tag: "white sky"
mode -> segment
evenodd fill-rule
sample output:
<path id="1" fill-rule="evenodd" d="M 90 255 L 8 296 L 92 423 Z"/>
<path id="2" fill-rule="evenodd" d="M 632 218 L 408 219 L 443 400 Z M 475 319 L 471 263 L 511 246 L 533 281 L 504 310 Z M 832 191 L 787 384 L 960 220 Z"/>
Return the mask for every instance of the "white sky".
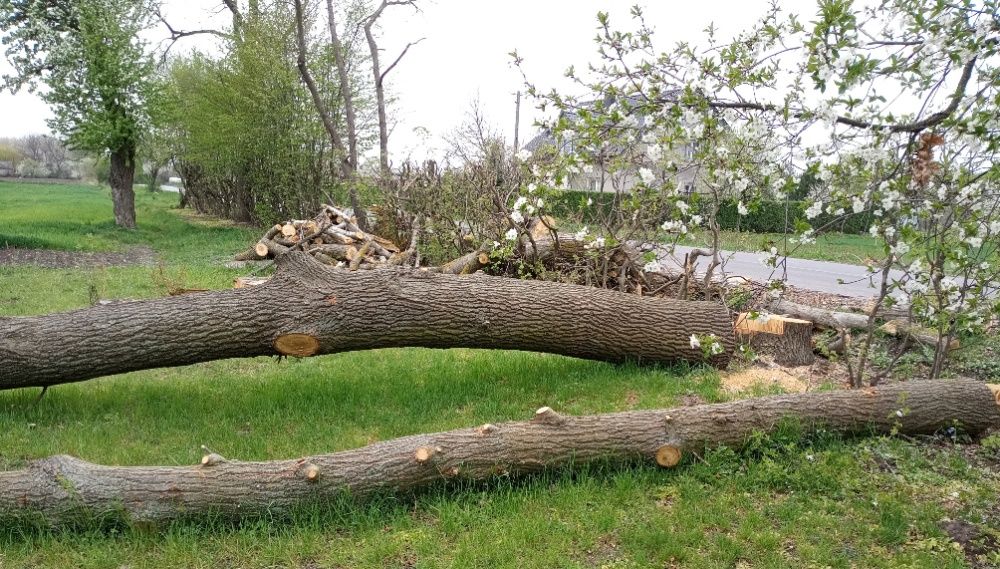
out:
<path id="1" fill-rule="evenodd" d="M 387 80 L 398 101 L 395 113 L 396 126 L 390 138 L 390 150 L 396 163 L 411 154 L 416 158 L 435 154 L 443 145 L 441 138 L 459 124 L 476 95 L 491 122 L 511 141 L 513 137 L 515 92 L 523 88 L 521 76 L 510 62 L 509 52 L 516 49 L 524 59 L 528 78 L 541 88 L 566 87 L 562 74 L 571 64 L 582 70 L 588 61 L 595 61 L 596 12 L 606 10 L 620 27 L 628 29 L 630 0 L 421 0 L 419 14 L 408 7 L 390 7 L 382 18 L 384 59 L 391 62 L 405 43 L 425 36 L 426 40 L 413 47 Z M 648 22 L 657 30 L 657 42 L 664 47 L 677 40 L 697 40 L 710 22 L 714 23 L 724 38 L 752 24 L 766 9 L 771 0 L 714 0 L 707 2 L 692 2 L 641 0 Z M 44 120 L 51 115 L 38 96 L 23 92 L 17 95 L 0 93 L 0 137 L 48 131 Z M 165 12 L 175 29 L 210 27 L 226 16 L 220 0 L 165 0 Z M 538 115 L 527 97 L 522 102 L 520 138 L 523 144 L 536 132 L 532 124 Z M 814 2 L 785 0 L 780 4 L 797 9 L 807 8 L 806 20 L 811 19 Z M 181 49 L 211 40 L 190 39 L 174 48 Z M 0 74 L 11 70 L 5 59 L 0 58 Z M 428 138 L 417 133 L 426 128 Z"/>

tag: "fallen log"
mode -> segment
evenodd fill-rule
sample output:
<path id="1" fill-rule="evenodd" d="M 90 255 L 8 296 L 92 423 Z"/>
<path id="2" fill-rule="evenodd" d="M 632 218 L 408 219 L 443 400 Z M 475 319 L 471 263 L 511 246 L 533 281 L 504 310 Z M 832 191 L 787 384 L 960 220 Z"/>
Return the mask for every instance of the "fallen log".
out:
<path id="1" fill-rule="evenodd" d="M 780 299 L 772 302 L 769 308 L 770 312 L 794 318 L 811 321 L 818 326 L 834 329 L 867 329 L 869 325 L 869 315 L 844 312 L 833 311 Z"/>
<path id="2" fill-rule="evenodd" d="M 770 305 L 770 310 L 774 313 L 811 321 L 817 326 L 839 330 L 850 329 L 858 329 L 867 330 L 869 326 L 870 314 L 864 314 L 834 311 L 811 306 L 794 303 L 786 300 L 777 300 Z M 903 338 L 907 338 L 915 342 L 929 346 L 937 346 L 938 337 L 934 332 L 902 319 L 893 319 L 882 325 L 878 329 L 886 334 Z M 960 340 L 954 339 L 949 343 L 948 350 L 954 350 L 960 347 Z M 891 311 L 884 315 L 880 311 L 878 316 L 885 317 L 895 313 Z"/>
<path id="3" fill-rule="evenodd" d="M 331 454 L 268 462 L 240 462 L 209 451 L 198 466 L 100 466 L 64 455 L 36 461 L 23 470 L 0 472 L 0 518 L 38 517 L 53 526 L 94 517 L 119 516 L 132 523 L 156 524 L 182 516 L 223 515 L 231 518 L 287 512 L 290 508 L 343 495 L 362 497 L 374 492 L 409 490 L 447 479 L 483 479 L 499 474 L 524 474 L 550 467 L 584 464 L 593 461 L 646 459 L 668 469 L 707 446 L 740 446 L 755 432 L 770 432 L 783 420 L 794 420 L 809 428 L 821 427 L 844 432 L 894 431 L 906 434 L 929 433 L 956 425 L 973 434 L 1000 425 L 1000 388 L 971 380 L 910 382 L 869 389 L 778 396 L 710 405 L 586 416 L 562 416 L 546 406 L 538 410 L 530 421 L 486 424 L 476 428 L 410 436 Z"/>
<path id="4" fill-rule="evenodd" d="M 484 276 L 457 276 L 393 267 L 354 272 L 321 264 L 306 253 L 293 251 L 278 257 L 276 274 L 264 284 L 38 316 L 0 319 L 0 389 L 54 385 L 125 372 L 229 358 L 274 355 L 306 356 L 367 349 L 411 346 L 437 348 L 465 347 L 535 351 L 616 362 L 668 363 L 704 360 L 701 350 L 690 347 L 689 336 L 715 334 L 723 346 L 722 352 L 707 359 L 711 365 L 726 367 L 735 345 L 729 310 L 717 303 L 673 301 L 568 284 Z M 314 352 L 288 354 L 280 349 L 282 337 L 293 334 L 307 335 L 317 340 Z"/>

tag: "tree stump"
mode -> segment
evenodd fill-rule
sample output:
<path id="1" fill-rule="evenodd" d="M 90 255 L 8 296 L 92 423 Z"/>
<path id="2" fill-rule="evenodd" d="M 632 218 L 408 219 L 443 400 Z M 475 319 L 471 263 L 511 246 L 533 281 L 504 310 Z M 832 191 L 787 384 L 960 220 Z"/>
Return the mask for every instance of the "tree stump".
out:
<path id="1" fill-rule="evenodd" d="M 805 320 L 774 315 L 761 315 L 755 319 L 750 317 L 750 313 L 740 313 L 735 328 L 738 340 L 748 342 L 751 348 L 756 352 L 773 356 L 776 363 L 787 366 L 799 366 L 812 364 L 815 358 L 812 345 L 813 322 Z"/>

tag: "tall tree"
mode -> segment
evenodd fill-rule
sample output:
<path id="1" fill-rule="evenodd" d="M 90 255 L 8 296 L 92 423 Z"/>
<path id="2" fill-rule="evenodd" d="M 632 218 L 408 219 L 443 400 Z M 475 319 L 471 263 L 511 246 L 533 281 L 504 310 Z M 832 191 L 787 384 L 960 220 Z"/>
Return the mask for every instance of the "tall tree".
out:
<path id="1" fill-rule="evenodd" d="M 423 38 L 408 43 L 392 63 L 382 71 L 379 53 L 379 48 L 373 30 L 379 19 L 387 7 L 394 6 L 408 5 L 416 8 L 416 0 L 381 0 L 376 9 L 365 19 L 363 26 L 366 39 L 369 47 L 375 88 L 379 131 L 380 165 L 380 171 L 383 176 L 389 174 L 388 141 L 388 121 L 386 111 L 384 84 L 385 78 L 407 53 L 409 48 L 423 40 Z"/>
<path id="2" fill-rule="evenodd" d="M 16 73 L 3 77 L 3 86 L 14 93 L 24 87 L 34 89 L 40 82 L 47 87 L 40 95 L 51 106 L 55 117 L 49 121 L 49 127 L 64 137 L 71 148 L 108 155 L 110 159 L 110 179 L 116 224 L 122 227 L 135 228 L 135 216 L 133 182 L 136 165 L 136 151 L 147 121 L 146 105 L 154 90 L 152 81 L 153 61 L 137 34 L 151 23 L 150 16 L 156 12 L 150 0 L 0 0 L 0 32 L 4 32 L 5 53 Z"/>

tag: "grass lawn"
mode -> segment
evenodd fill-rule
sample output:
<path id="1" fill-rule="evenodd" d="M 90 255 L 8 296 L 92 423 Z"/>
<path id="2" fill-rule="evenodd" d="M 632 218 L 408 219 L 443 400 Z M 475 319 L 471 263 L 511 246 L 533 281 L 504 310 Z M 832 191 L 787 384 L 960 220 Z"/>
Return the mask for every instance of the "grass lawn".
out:
<path id="1" fill-rule="evenodd" d="M 522 478 L 498 478 L 482 483 L 454 482 L 414 494 L 355 501 L 348 498 L 302 509 L 289 517 L 252 520 L 239 524 L 210 521 L 179 522 L 162 529 L 82 527 L 61 532 L 0 523 L 0 567 L 373 567 L 836 567 L 970 567 L 968 558 L 944 529 L 944 520 L 962 520 L 990 533 L 1000 526 L 1000 437 L 979 446 L 939 439 L 871 438 L 846 439 L 828 434 L 802 436 L 793 431 L 754 441 L 744 451 L 712 450 L 669 471 L 646 464 L 605 465 Z M 36 406 L 37 389 L 0 393 L 0 468 L 17 468 L 32 459 L 62 452 L 104 464 L 196 464 L 202 444 L 232 459 L 275 459 L 344 449 L 403 435 L 528 417 L 542 404 L 575 414 L 725 400 L 717 373 L 703 368 L 637 368 L 520 352 L 396 349 L 280 361 L 268 358 L 221 361 L 180 368 L 140 372 L 53 388 Z M 221 268 L 220 261 L 254 240 L 255 230 L 193 220 L 173 210 L 176 194 L 137 194 L 139 231 L 114 229 L 107 191 L 81 186 L 22 186 L 0 182 L 0 243 L 101 252 L 148 245 L 161 259 L 155 266 L 75 269 L 0 267 L 0 316 L 34 314 L 87 306 L 94 287 L 101 297 L 151 297 L 164 294 L 168 282 L 190 288 L 225 288 L 238 272 Z M 983 560 L 1000 563 L 995 551 Z"/>
<path id="2" fill-rule="evenodd" d="M 878 240 L 866 235 L 859 235 L 839 233 L 827 233 L 817 236 L 815 243 L 804 245 L 787 243 L 789 257 L 863 265 L 867 259 L 882 259 L 886 256 Z M 721 248 L 730 251 L 758 252 L 768 250 L 773 246 L 778 248 L 779 252 L 784 251 L 786 235 L 775 233 L 764 234 L 729 231 L 721 231 Z M 683 240 L 680 244 L 689 245 L 708 246 L 712 237 L 706 230 L 695 234 L 691 240 Z"/>

